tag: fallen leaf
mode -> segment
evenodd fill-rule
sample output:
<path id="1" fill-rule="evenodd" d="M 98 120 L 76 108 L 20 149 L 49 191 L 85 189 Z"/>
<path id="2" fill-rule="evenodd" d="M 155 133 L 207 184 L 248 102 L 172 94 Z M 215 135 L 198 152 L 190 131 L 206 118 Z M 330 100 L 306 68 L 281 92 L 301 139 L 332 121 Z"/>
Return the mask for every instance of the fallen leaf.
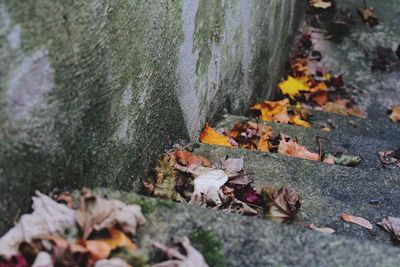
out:
<path id="1" fill-rule="evenodd" d="M 311 152 L 305 148 L 305 147 L 298 144 L 297 141 L 290 137 L 285 135 L 281 134 L 280 142 L 278 147 L 278 151 L 280 154 L 295 157 L 311 160 L 315 161 L 319 161 L 320 159 L 319 155 L 316 153 Z"/>
<path id="2" fill-rule="evenodd" d="M 290 118 L 291 123 L 295 125 L 307 128 L 310 128 L 311 126 L 312 125 L 308 122 L 304 120 L 302 120 L 300 115 L 295 115 Z"/>
<path id="3" fill-rule="evenodd" d="M 233 129 L 229 132 L 229 136 L 236 142 L 238 146 L 245 149 L 256 150 L 267 152 L 269 151 L 269 139 L 272 134 L 272 129 L 270 126 L 266 126 L 262 124 L 248 121 L 249 122 L 239 123 L 241 122 L 236 123 Z"/>
<path id="4" fill-rule="evenodd" d="M 23 215 L 18 223 L 0 239 L 0 255 L 7 259 L 10 258 L 18 253 L 18 247 L 22 241 L 30 242 L 35 239 L 55 233 L 61 233 L 66 229 L 74 226 L 75 224 L 74 211 L 66 206 L 56 202 L 52 199 L 36 190 L 36 196 L 32 198 L 33 202 L 33 213 L 29 214 Z"/>
<path id="5" fill-rule="evenodd" d="M 272 186 L 266 186 L 261 190 L 262 197 L 266 210 L 265 217 L 278 222 L 285 222 L 293 219 L 301 205 L 300 200 L 300 196 L 292 189 L 284 187 L 278 189 Z"/>
<path id="6" fill-rule="evenodd" d="M 391 109 L 392 113 L 391 112 L 390 118 L 392 121 L 396 123 L 400 121 L 400 106 L 397 106 Z"/>
<path id="7" fill-rule="evenodd" d="M 291 97 L 292 98 L 298 96 L 301 91 L 309 91 L 310 89 L 310 87 L 306 84 L 304 82 L 297 80 L 299 79 L 294 78 L 291 76 L 289 76 L 287 80 L 283 82 L 279 83 L 279 87 L 282 93 Z"/>
<path id="8" fill-rule="evenodd" d="M 17 255 L 10 258 L 10 259 L 6 261 L 1 261 L 0 259 L 0 266 L 3 267 L 29 267 L 30 265 L 22 255 Z"/>
<path id="9" fill-rule="evenodd" d="M 388 218 L 384 219 L 380 222 L 377 224 L 380 226 L 385 230 L 391 234 L 396 240 L 400 241 L 400 218 L 391 217 L 389 216 Z"/>
<path id="10" fill-rule="evenodd" d="M 181 243 L 185 253 L 181 253 L 178 248 L 177 244 L 172 247 L 168 247 L 164 245 L 157 242 L 153 242 L 152 245 L 166 254 L 166 255 L 170 260 L 156 264 L 152 265 L 152 267 L 208 267 L 207 263 L 205 262 L 204 258 L 201 253 L 191 246 L 188 238 L 184 237 Z"/>
<path id="11" fill-rule="evenodd" d="M 179 202 L 181 202 L 182 198 L 176 189 L 177 179 L 177 174 L 173 166 L 171 166 L 168 155 L 161 160 L 160 159 L 156 168 L 156 183 L 153 190 L 154 196 Z"/>
<path id="12" fill-rule="evenodd" d="M 288 99 L 286 98 L 280 101 L 264 101 L 251 107 L 252 110 L 255 110 L 260 112 L 261 114 L 259 118 L 264 121 L 275 122 L 287 124 L 289 122 L 290 118 L 288 114 L 288 108 L 290 104 Z"/>
<path id="13" fill-rule="evenodd" d="M 194 154 L 188 151 L 181 150 L 177 150 L 173 152 L 168 154 L 170 158 L 171 165 L 175 165 L 175 163 L 179 163 L 181 165 L 188 167 L 192 165 L 198 165 L 206 167 L 211 167 L 211 162 L 207 159 L 201 156 L 194 155 Z"/>
<path id="14" fill-rule="evenodd" d="M 75 216 L 76 220 L 83 232 L 83 239 L 87 239 L 93 229 L 97 231 L 104 229 L 113 227 L 118 225 L 125 233 L 131 234 L 135 234 L 138 226 L 144 224 L 146 221 L 141 211 L 141 207 L 137 205 L 128 205 L 116 199 L 106 199 L 99 196 L 81 196 L 79 209 L 76 211 Z"/>
<path id="15" fill-rule="evenodd" d="M 374 11 L 373 7 L 367 7 L 364 9 L 359 9 L 358 12 L 361 18 L 368 26 L 373 27 L 377 25 L 378 25 L 379 22 L 377 17 L 374 13 Z"/>
<path id="16" fill-rule="evenodd" d="M 382 151 L 378 152 L 379 158 L 382 163 L 388 165 L 395 164 L 400 165 L 400 149 L 398 149 L 394 151 Z"/>
<path id="17" fill-rule="evenodd" d="M 313 224 L 310 224 L 309 227 L 311 229 L 318 232 L 325 234 L 332 234 L 336 231 L 332 228 L 326 227 L 318 227 Z"/>
<path id="18" fill-rule="evenodd" d="M 235 196 L 237 199 L 247 203 L 260 206 L 262 203 L 262 199 L 261 194 L 256 191 L 252 186 L 248 185 L 243 187 L 238 187 L 238 188 L 234 190 L 235 194 Z"/>
<path id="19" fill-rule="evenodd" d="M 361 217 L 353 216 L 345 213 L 343 214 L 342 215 L 342 219 L 347 222 L 350 222 L 361 226 L 370 230 L 374 229 L 373 228 L 372 224 L 367 220 Z"/>
<path id="20" fill-rule="evenodd" d="M 229 141 L 229 137 L 226 136 L 216 131 L 207 124 L 209 123 L 206 123 L 206 125 L 203 131 L 200 136 L 200 141 L 203 143 L 215 145 L 219 145 L 223 146 L 232 147 L 232 145 Z"/>
<path id="21" fill-rule="evenodd" d="M 332 5 L 331 1 L 325 0 L 309 0 L 310 7 L 311 6 L 315 8 L 319 8 L 326 9 L 332 6 Z"/>
<path id="22" fill-rule="evenodd" d="M 32 263 L 32 267 L 53 267 L 53 263 L 51 255 L 46 252 L 40 252 L 37 256 L 33 264 Z"/>
<path id="23" fill-rule="evenodd" d="M 358 165 L 361 161 L 362 160 L 361 157 L 357 156 L 347 155 L 343 154 L 335 155 L 328 153 L 324 153 L 323 158 L 324 160 L 329 158 L 333 160 L 334 164 L 346 166 L 350 167 L 354 167 Z"/>
<path id="24" fill-rule="evenodd" d="M 194 175 L 195 179 L 194 180 L 194 193 L 206 193 L 209 189 L 213 187 L 217 189 L 217 190 L 225 184 L 228 180 L 228 176 L 226 172 L 222 170 L 213 169 L 200 166 L 193 166 L 188 168 L 188 172 Z"/>
<path id="25" fill-rule="evenodd" d="M 323 110 L 326 112 L 330 112 L 348 116 L 349 115 L 356 116 L 362 118 L 366 118 L 366 115 L 357 107 L 351 104 L 349 100 L 345 99 L 340 99 L 333 102 L 329 102 L 327 103 L 323 106 Z"/>

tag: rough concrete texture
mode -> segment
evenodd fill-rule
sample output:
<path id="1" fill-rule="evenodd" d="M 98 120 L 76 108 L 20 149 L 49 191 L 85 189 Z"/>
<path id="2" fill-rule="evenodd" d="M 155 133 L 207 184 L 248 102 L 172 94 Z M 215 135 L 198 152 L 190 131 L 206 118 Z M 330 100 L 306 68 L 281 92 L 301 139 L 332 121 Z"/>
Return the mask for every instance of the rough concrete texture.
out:
<path id="1" fill-rule="evenodd" d="M 221 147 L 214 147 L 202 144 L 195 152 L 208 158 L 214 162 L 226 156 L 233 157 L 244 157 L 245 169 L 254 180 L 254 186 L 260 190 L 265 184 L 271 184 L 277 186 L 286 186 L 292 188 L 298 192 L 302 198 L 302 206 L 296 222 L 300 224 L 313 223 L 318 226 L 332 227 L 336 230 L 336 234 L 351 236 L 356 238 L 372 240 L 392 244 L 389 234 L 375 225 L 373 233 L 359 226 L 343 222 L 340 217 L 344 213 L 364 217 L 374 224 L 389 216 L 399 217 L 400 211 L 399 203 L 400 197 L 398 193 L 400 189 L 400 173 L 392 170 L 365 170 L 311 161 L 269 153 L 264 153 L 240 149 L 232 149 Z M 369 200 L 379 199 L 379 205 L 370 205 Z"/>
<path id="2" fill-rule="evenodd" d="M 227 102 L 230 111 L 239 112 L 246 108 L 253 96 L 269 94 L 268 87 L 276 82 L 290 46 L 290 40 L 303 13 L 304 2 L 292 0 L 251 1 L 245 0 L 230 1 L 204 0 L 120 1 L 98 0 L 85 1 L 39 0 L 18 1 L 6 0 L 0 2 L 0 107 L 0 189 L 2 196 L 0 203 L 0 231 L 13 220 L 17 210 L 25 210 L 28 197 L 34 189 L 46 190 L 55 186 L 101 185 L 128 190 L 139 190 L 140 183 L 166 146 L 178 139 L 195 138 L 206 118 L 211 119 Z"/>
<path id="3" fill-rule="evenodd" d="M 348 8 L 354 13 L 355 24 L 351 31 L 350 36 L 346 37 L 342 42 L 333 42 L 322 39 L 317 42 L 316 48 L 324 55 L 323 62 L 327 68 L 335 73 L 341 73 L 348 82 L 355 87 L 358 92 L 363 91 L 355 97 L 361 106 L 368 114 L 368 117 L 375 121 L 386 121 L 388 117 L 387 112 L 389 108 L 400 104 L 400 66 L 392 72 L 376 71 L 371 70 L 373 56 L 375 47 L 382 46 L 396 50 L 400 42 L 400 30 L 399 32 L 400 18 L 399 14 L 400 9 L 399 1 L 393 0 L 382 1 L 376 0 L 367 0 L 368 5 L 374 7 L 374 11 L 379 19 L 379 26 L 371 28 L 364 24 L 356 13 L 357 8 L 363 7 L 363 1 L 344 0 L 339 2 L 339 7 Z"/>
<path id="4" fill-rule="evenodd" d="M 317 137 L 320 140 L 323 151 L 328 152 L 333 154 L 338 153 L 342 153 L 350 155 L 360 156 L 363 159 L 357 167 L 361 168 L 376 169 L 380 169 L 386 167 L 379 161 L 378 154 L 379 151 L 388 151 L 393 150 L 400 146 L 400 139 L 398 137 L 399 132 L 391 130 L 392 138 L 383 137 L 376 133 L 372 136 L 365 136 L 365 130 L 360 132 L 358 127 L 364 127 L 369 121 L 359 121 L 360 125 L 356 126 L 348 124 L 349 119 L 354 119 L 346 116 L 336 116 L 336 120 L 330 120 L 337 127 L 328 132 L 313 128 L 307 128 L 276 123 L 264 122 L 263 123 L 272 127 L 274 134 L 282 133 L 297 138 L 299 144 L 306 146 L 310 150 L 317 153 L 319 152 L 319 145 L 317 142 Z M 231 130 L 236 122 L 244 122 L 249 120 L 248 118 L 230 115 L 226 115 L 218 123 L 215 127 L 220 130 L 224 129 Z M 352 127 L 340 128 L 344 124 Z M 316 128 L 318 124 L 313 122 Z M 254 118 L 250 121 L 256 121 Z"/>
<path id="5" fill-rule="evenodd" d="M 215 237 L 215 239 L 221 241 L 222 246 L 219 258 L 225 258 L 226 264 L 210 265 L 219 267 L 226 266 L 396 266 L 400 259 L 397 248 L 366 241 L 349 240 L 336 235 L 326 236 L 301 227 L 296 227 L 275 223 L 261 219 L 226 213 L 153 199 L 142 197 L 137 195 L 106 190 L 100 191 L 109 197 L 117 197 L 128 203 L 140 204 L 144 209 L 147 223 L 138 231 L 139 243 L 142 248 L 148 248 L 151 240 L 166 242 L 172 237 L 192 236 L 192 232 L 206 231 Z M 192 238 L 192 244 L 204 254 L 210 251 L 209 243 L 203 244 Z"/>

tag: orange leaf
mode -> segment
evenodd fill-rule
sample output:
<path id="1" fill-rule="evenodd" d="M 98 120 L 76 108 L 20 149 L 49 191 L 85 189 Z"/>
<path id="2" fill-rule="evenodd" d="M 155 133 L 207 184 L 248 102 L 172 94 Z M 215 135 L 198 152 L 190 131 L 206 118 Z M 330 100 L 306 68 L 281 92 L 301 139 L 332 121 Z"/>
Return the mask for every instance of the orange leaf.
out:
<path id="1" fill-rule="evenodd" d="M 281 134 L 281 140 L 278 146 L 278 152 L 283 155 L 291 156 L 306 159 L 315 161 L 319 161 L 320 159 L 319 155 L 316 153 L 311 152 L 308 150 L 303 146 L 299 145 L 295 140 L 288 136 Z"/>
<path id="2" fill-rule="evenodd" d="M 287 98 L 280 101 L 264 101 L 251 107 L 252 110 L 256 110 L 260 111 L 261 115 L 260 114 L 260 119 L 264 121 L 277 122 L 286 124 L 288 123 L 290 119 L 288 115 L 289 99 L 288 100 Z"/>
<path id="3" fill-rule="evenodd" d="M 374 229 L 373 228 L 372 224 L 367 220 L 361 217 L 353 216 L 345 213 L 343 214 L 342 215 L 342 219 L 347 222 L 349 222 L 360 225 L 361 226 L 370 230 Z"/>
<path id="4" fill-rule="evenodd" d="M 390 114 L 390 119 L 394 122 L 399 122 L 400 120 L 400 106 L 397 106 L 393 108 L 392 111 L 391 116 Z"/>
<path id="5" fill-rule="evenodd" d="M 343 115 L 351 115 L 363 118 L 366 118 L 366 116 L 357 106 L 351 105 L 350 101 L 346 99 L 340 99 L 333 102 L 328 102 L 323 106 L 323 110 L 326 112 L 331 112 Z"/>
<path id="6" fill-rule="evenodd" d="M 91 261 L 95 262 L 99 260 L 107 258 L 110 254 L 112 250 L 109 245 L 105 241 L 101 240 L 85 240 L 81 245 L 85 246 L 89 252 Z"/>
<path id="7" fill-rule="evenodd" d="M 320 91 L 311 95 L 311 100 L 315 102 L 318 106 L 322 106 L 326 104 L 328 100 L 328 92 L 326 91 Z"/>
<path id="8" fill-rule="evenodd" d="M 207 159 L 203 157 L 194 155 L 193 153 L 183 150 L 178 150 L 171 153 L 169 153 L 169 155 L 174 163 L 177 162 L 182 165 L 188 167 L 192 165 L 197 165 L 207 167 L 211 167 L 211 162 Z"/>
<path id="9" fill-rule="evenodd" d="M 229 137 L 226 136 L 216 131 L 207 124 L 209 123 L 206 123 L 206 125 L 203 131 L 200 136 L 200 141 L 203 143 L 216 145 L 220 145 L 230 147 L 232 147 L 232 145 L 229 141 Z"/>

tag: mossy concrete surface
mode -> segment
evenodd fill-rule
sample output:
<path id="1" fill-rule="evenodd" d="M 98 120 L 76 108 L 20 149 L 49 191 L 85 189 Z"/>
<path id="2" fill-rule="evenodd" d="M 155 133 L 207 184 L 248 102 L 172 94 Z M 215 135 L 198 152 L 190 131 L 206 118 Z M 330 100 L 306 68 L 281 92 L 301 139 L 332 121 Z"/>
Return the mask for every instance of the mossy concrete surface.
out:
<path id="1" fill-rule="evenodd" d="M 299 1 L 264 0 L 250 1 L 166 0 L 156 1 L 128 0 L 115 1 L 105 0 L 75 1 L 53 0 L 31 0 L 23 1 L 5 0 L 0 2 L 0 190 L 2 194 L 0 202 L 0 233 L 29 206 L 28 200 L 34 189 L 45 191 L 55 187 L 103 186 L 136 191 L 165 148 L 176 140 L 195 138 L 207 119 L 211 119 L 228 103 L 229 111 L 240 112 L 246 108 L 256 92 L 268 94 L 268 84 L 275 84 L 278 77 L 273 72 L 281 72 L 291 39 L 303 14 L 304 4 Z"/>
<path id="2" fill-rule="evenodd" d="M 214 211 L 209 209 L 201 208 L 139 196 L 133 193 L 125 193 L 107 190 L 100 190 L 109 197 L 117 197 L 128 203 L 142 204 L 144 202 L 146 207 L 152 204 L 152 211 L 144 213 L 147 220 L 145 225 L 139 229 L 138 235 L 139 245 L 145 249 L 150 249 L 150 241 L 168 242 L 171 237 L 178 237 L 187 236 L 191 237 L 192 245 L 205 255 L 209 261 L 209 266 L 331 266 L 396 266 L 400 259 L 397 248 L 367 241 L 350 240 L 336 235 L 327 236 L 314 232 L 303 227 L 295 227 L 256 218 Z"/>
<path id="3" fill-rule="evenodd" d="M 378 154 L 379 151 L 388 151 L 393 150 L 400 146 L 400 140 L 398 137 L 400 133 L 392 128 L 386 131 L 384 125 L 361 119 L 359 120 L 353 117 L 343 116 L 333 116 L 326 114 L 325 120 L 319 121 L 322 123 L 317 123 L 317 118 L 311 119 L 311 123 L 314 124 L 314 128 L 306 128 L 293 125 L 288 125 L 269 122 L 262 122 L 263 124 L 271 126 L 274 134 L 282 133 L 297 139 L 299 144 L 305 146 L 312 151 L 318 153 L 320 148 L 317 139 L 320 141 L 322 150 L 331 154 L 340 153 L 356 156 L 359 156 L 363 159 L 357 167 L 368 169 L 381 169 L 386 167 L 379 161 Z M 248 118 L 239 116 L 225 115 L 215 126 L 218 130 L 227 129 L 232 129 L 237 122 L 244 122 L 249 121 Z M 334 127 L 330 132 L 322 131 L 317 127 L 324 123 L 327 124 L 327 117 L 329 117 L 331 123 Z M 388 128 L 394 123 L 388 122 Z M 348 123 L 353 119 L 353 124 Z M 256 118 L 250 120 L 256 122 Z M 371 129 L 367 128 L 370 123 Z M 321 118 L 321 114 L 317 117 Z"/>
<path id="4" fill-rule="evenodd" d="M 284 186 L 292 188 L 298 192 L 302 198 L 302 206 L 296 220 L 297 224 L 314 224 L 321 227 L 331 227 L 336 230 L 336 234 L 350 236 L 361 239 L 367 239 L 392 244 L 390 235 L 375 224 L 388 216 L 398 217 L 400 213 L 399 201 L 400 197 L 398 193 L 400 189 L 400 172 L 391 170 L 369 170 L 333 165 L 275 154 L 239 149 L 202 145 L 194 153 L 207 157 L 214 162 L 227 156 L 232 157 L 244 157 L 244 163 L 245 169 L 254 180 L 254 187 L 260 190 L 265 185 L 271 184 L 280 187 Z M 343 222 L 340 217 L 344 213 L 364 217 L 375 225 L 373 233 L 359 226 Z M 371 200 L 378 200 L 378 205 L 370 205 Z"/>

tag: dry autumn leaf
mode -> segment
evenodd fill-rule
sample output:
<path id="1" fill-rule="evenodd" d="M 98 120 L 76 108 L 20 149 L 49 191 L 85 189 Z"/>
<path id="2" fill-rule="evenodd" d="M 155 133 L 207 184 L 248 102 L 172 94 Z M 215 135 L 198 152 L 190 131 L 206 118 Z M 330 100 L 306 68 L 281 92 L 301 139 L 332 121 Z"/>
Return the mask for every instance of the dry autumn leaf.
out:
<path id="1" fill-rule="evenodd" d="M 207 167 L 211 167 L 211 162 L 207 159 L 203 157 L 195 155 L 192 153 L 188 151 L 182 150 L 178 150 L 171 153 L 168 153 L 170 160 L 171 165 L 175 165 L 177 163 L 183 166 L 189 167 L 189 166 L 193 165 L 197 165 Z"/>
<path id="2" fill-rule="evenodd" d="M 293 219 L 301 205 L 300 200 L 300 196 L 292 189 L 284 187 L 278 190 L 278 189 L 272 186 L 265 186 L 261 192 L 263 201 L 266 208 L 265 217 L 278 222 L 285 222 Z"/>
<path id="3" fill-rule="evenodd" d="M 311 152 L 305 148 L 305 147 L 298 144 L 297 141 L 290 137 L 285 135 L 281 134 L 281 139 L 278 148 L 278 152 L 283 155 L 291 156 L 306 159 L 315 161 L 319 161 L 320 160 L 320 156 L 316 153 Z"/>
<path id="4" fill-rule="evenodd" d="M 120 258 L 113 258 L 109 259 L 104 259 L 100 260 L 95 263 L 94 267 L 132 267 L 126 261 Z"/>
<path id="5" fill-rule="evenodd" d="M 389 217 L 384 219 L 380 222 L 377 224 L 380 226 L 385 230 L 391 234 L 396 240 L 400 241 L 400 218 L 390 217 L 389 215 Z"/>
<path id="6" fill-rule="evenodd" d="M 315 8 L 319 8 L 326 9 L 332 6 L 332 5 L 331 1 L 327 0 L 309 0 L 310 7 L 311 6 Z"/>
<path id="7" fill-rule="evenodd" d="M 203 143 L 215 145 L 219 145 L 223 146 L 232 147 L 232 145 L 229 140 L 229 137 L 226 136 L 218 132 L 209 126 L 207 122 L 206 125 L 203 131 L 200 136 L 200 141 Z"/>
<path id="8" fill-rule="evenodd" d="M 288 114 L 288 108 L 290 104 L 289 99 L 286 98 L 280 101 L 264 101 L 251 107 L 252 110 L 256 110 L 260 112 L 261 114 L 259 118 L 264 121 L 275 122 L 287 124 L 290 120 L 290 118 Z"/>
<path id="9" fill-rule="evenodd" d="M 353 223 L 361 226 L 369 230 L 372 230 L 373 228 L 372 224 L 367 220 L 361 217 L 354 216 L 344 213 L 341 217 L 344 221 Z"/>
<path id="10" fill-rule="evenodd" d="M 313 224 L 311 224 L 310 223 L 309 228 L 312 230 L 325 234 L 332 234 L 336 231 L 332 228 L 326 227 L 318 227 Z"/>
<path id="11" fill-rule="evenodd" d="M 309 91 L 310 89 L 309 85 L 306 84 L 302 81 L 292 77 L 293 76 L 289 76 L 287 80 L 283 82 L 279 83 L 279 87 L 282 93 L 291 97 L 292 98 L 298 96 L 301 91 Z"/>
<path id="12" fill-rule="evenodd" d="M 204 258 L 201 253 L 191 246 L 188 238 L 184 237 L 181 243 L 184 250 L 184 254 L 180 252 L 177 246 L 169 247 L 166 246 L 157 242 L 153 242 L 153 246 L 158 249 L 165 253 L 170 260 L 165 261 L 157 264 L 152 265 L 152 267 L 208 267 L 207 263 L 206 263 Z"/>
<path id="13" fill-rule="evenodd" d="M 391 112 L 390 118 L 392 121 L 396 123 L 400 121 L 400 106 L 397 106 L 391 109 L 392 113 Z"/>
<path id="14" fill-rule="evenodd" d="M 61 233 L 66 229 L 74 226 L 75 224 L 74 211 L 66 206 L 58 203 L 36 190 L 36 196 L 32 198 L 33 202 L 32 208 L 34 213 L 23 215 L 18 223 L 0 239 L 0 256 L 1 256 L 7 259 L 17 254 L 20 243 L 24 241 L 28 242 L 41 237 L 56 233 Z"/>
<path id="15" fill-rule="evenodd" d="M 366 118 L 366 115 L 357 107 L 351 104 L 349 100 L 345 99 L 340 99 L 333 102 L 328 102 L 323 106 L 323 110 L 326 112 L 330 112 L 339 114 L 344 115 L 349 115 L 356 116 L 362 118 Z"/>
<path id="16" fill-rule="evenodd" d="M 135 234 L 138 226 L 145 223 L 145 219 L 141 211 L 141 207 L 137 205 L 127 205 L 118 200 L 112 199 L 107 199 L 97 196 L 81 196 L 79 209 L 76 211 L 75 216 L 76 220 L 83 231 L 83 239 L 87 239 L 92 230 L 98 231 L 102 229 L 109 228 L 118 225 L 126 233 L 131 234 Z"/>

